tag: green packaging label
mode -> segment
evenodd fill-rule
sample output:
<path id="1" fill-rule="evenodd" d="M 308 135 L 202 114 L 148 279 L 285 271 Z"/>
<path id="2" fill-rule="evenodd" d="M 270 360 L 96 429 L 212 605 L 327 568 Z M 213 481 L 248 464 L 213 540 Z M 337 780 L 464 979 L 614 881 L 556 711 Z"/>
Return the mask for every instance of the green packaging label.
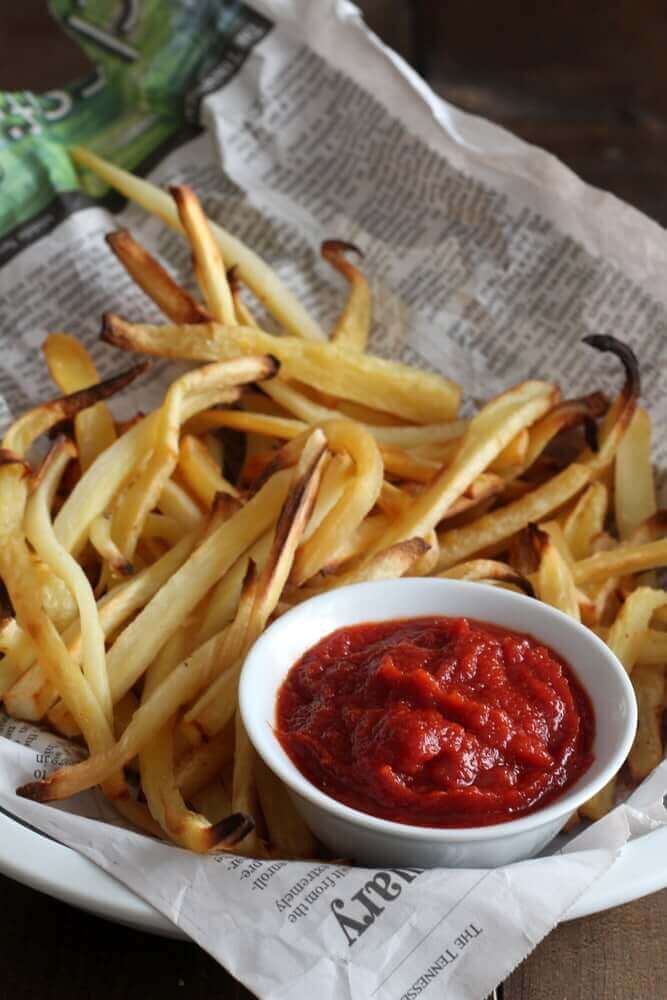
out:
<path id="1" fill-rule="evenodd" d="M 97 179 L 88 174 L 82 180 L 67 154 L 68 145 L 83 144 L 126 168 L 145 174 L 171 149 L 194 136 L 199 131 L 199 107 L 203 96 L 223 86 L 239 71 L 251 50 L 273 27 L 269 20 L 238 0 L 50 0 L 51 12 L 97 67 L 88 77 L 44 94 L 0 92 L 0 265 L 49 231 L 72 212 L 100 200 L 112 208 L 121 202 Z"/>

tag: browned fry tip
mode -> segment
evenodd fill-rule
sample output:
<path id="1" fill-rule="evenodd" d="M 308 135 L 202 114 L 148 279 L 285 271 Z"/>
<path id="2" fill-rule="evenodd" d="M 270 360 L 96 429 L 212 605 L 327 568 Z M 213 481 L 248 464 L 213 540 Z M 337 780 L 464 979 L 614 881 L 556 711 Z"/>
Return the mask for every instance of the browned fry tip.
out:
<path id="1" fill-rule="evenodd" d="M 630 346 L 610 335 L 591 335 L 583 338 L 582 342 L 602 352 L 614 353 L 619 359 L 624 367 L 626 378 L 623 394 L 627 400 L 639 398 L 640 392 L 640 377 L 638 360 Z"/>
<path id="2" fill-rule="evenodd" d="M 116 394 L 125 388 L 150 367 L 150 362 L 144 361 L 118 374 L 93 385 L 63 397 L 58 398 L 44 405 L 59 409 L 63 419 L 71 418 L 81 411 Z"/>
<path id="3" fill-rule="evenodd" d="M 249 558 L 242 585 L 241 592 L 242 597 L 248 594 L 248 592 L 255 588 L 258 575 L 258 571 L 255 559 Z"/>
<path id="4" fill-rule="evenodd" d="M 211 847 L 220 846 L 231 846 L 238 843 L 254 830 L 255 826 L 254 820 L 249 815 L 239 812 L 230 815 L 211 827 Z"/>
<path id="5" fill-rule="evenodd" d="M 267 361 L 267 373 L 264 377 L 264 381 L 270 379 L 276 376 L 280 370 L 281 364 L 278 358 L 273 355 L 267 354 L 265 357 Z"/>
<path id="6" fill-rule="evenodd" d="M 232 265 L 226 272 L 227 282 L 233 295 L 241 290 L 241 282 L 239 276 L 239 272 L 238 265 Z"/>
<path id="7" fill-rule="evenodd" d="M 38 802 L 46 802 L 50 800 L 50 783 L 48 779 L 29 782 L 16 789 L 16 794 L 21 797 Z"/>
<path id="8" fill-rule="evenodd" d="M 596 418 L 603 417 L 609 409 L 609 401 L 607 395 L 601 391 L 597 390 L 580 398 L 578 401 L 584 405 L 591 416 Z"/>
<path id="9" fill-rule="evenodd" d="M 403 551 L 411 553 L 416 560 L 430 550 L 431 546 L 424 538 L 418 537 L 414 537 L 403 542 L 397 543 L 397 548 L 400 547 Z"/>
<path id="10" fill-rule="evenodd" d="M 590 415 L 586 415 L 583 419 L 584 438 L 589 448 L 596 454 L 599 450 L 598 429 L 594 418 Z"/>
<path id="11" fill-rule="evenodd" d="M 24 475 L 32 475 L 32 468 L 29 462 L 24 458 L 16 454 L 9 449 L 5 448 L 0 448 L 0 466 L 13 464 L 22 466 Z"/>
<path id="12" fill-rule="evenodd" d="M 152 299 L 173 322 L 182 323 L 193 323 L 207 322 L 212 318 L 210 313 L 173 279 L 167 270 L 125 228 L 105 235 L 106 242 L 135 283 Z"/>
<path id="13" fill-rule="evenodd" d="M 211 509 L 211 515 L 219 515 L 226 519 L 230 517 L 241 509 L 243 505 L 239 499 L 221 491 L 217 491 L 213 498 Z"/>
<path id="14" fill-rule="evenodd" d="M 32 478 L 30 485 L 30 493 L 34 492 L 42 481 L 44 476 L 55 458 L 61 451 L 65 451 L 69 456 L 70 460 L 77 457 L 78 451 L 74 442 L 68 437 L 60 433 L 54 440 Z"/>
<path id="15" fill-rule="evenodd" d="M 130 351 L 134 350 L 132 340 L 126 331 L 128 324 L 120 317 L 110 312 L 104 312 L 102 319 L 102 327 L 100 335 L 101 340 L 123 350 Z"/>
<path id="16" fill-rule="evenodd" d="M 535 598 L 536 596 L 534 588 L 531 582 L 524 576 L 513 570 L 509 570 L 506 576 L 497 578 L 501 581 L 504 582 L 512 583 L 519 587 L 528 597 Z"/>
<path id="17" fill-rule="evenodd" d="M 331 263 L 333 258 L 337 258 L 342 254 L 346 252 L 353 252 L 363 259 L 364 254 L 360 248 L 353 243 L 336 239 L 331 239 L 322 242 L 320 250 L 322 257 Z"/>

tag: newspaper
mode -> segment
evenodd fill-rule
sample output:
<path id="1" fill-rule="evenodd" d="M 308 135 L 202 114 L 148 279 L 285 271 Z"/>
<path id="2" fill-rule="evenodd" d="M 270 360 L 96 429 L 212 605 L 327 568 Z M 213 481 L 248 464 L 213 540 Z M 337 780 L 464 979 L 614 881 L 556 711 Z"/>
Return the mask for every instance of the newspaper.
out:
<path id="1" fill-rule="evenodd" d="M 78 140 L 163 184 L 186 181 L 200 193 L 208 213 L 262 254 L 302 299 L 325 331 L 340 307 L 341 289 L 317 256 L 322 238 L 350 239 L 364 250 L 375 302 L 371 350 L 441 371 L 463 383 L 469 408 L 502 386 L 533 374 L 557 379 L 570 396 L 596 385 L 617 386 L 618 370 L 580 343 L 589 332 L 621 334 L 641 358 L 644 401 L 661 427 L 667 411 L 667 369 L 662 363 L 667 322 L 667 238 L 662 229 L 614 197 L 587 187 L 553 157 L 438 99 L 409 67 L 366 29 L 354 5 L 339 0 L 147 0 L 114 19 L 105 0 L 56 0 L 57 14 L 99 63 L 93 77 L 48 95 L 0 95 L 0 422 L 52 391 L 38 351 L 46 331 L 66 328 L 84 339 L 104 375 L 119 369 L 119 354 L 99 341 L 100 315 L 105 309 L 148 320 L 158 316 L 105 248 L 103 233 L 126 225 L 181 279 L 189 274 L 189 253 L 182 238 L 136 208 L 124 206 L 91 178 L 77 178 L 62 144 Z M 16 798 L 14 787 L 78 755 L 78 749 L 35 727 L 1 717 L 0 722 L 0 807 L 86 856 L 133 890 L 188 934 L 260 997 L 402 998 L 445 995 L 456 1000 L 479 1000 L 507 975 L 613 863 L 626 842 L 666 824 L 667 763 L 662 765 L 626 803 L 568 843 L 560 838 L 545 857 L 492 871 L 395 869 L 370 870 L 323 862 L 266 862 L 227 855 L 199 857 L 127 830 L 93 792 L 54 808 Z M 127 396 L 130 409 L 155 404 L 173 367 L 161 363 Z M 665 465 L 667 438 L 657 435 L 656 458 Z"/>

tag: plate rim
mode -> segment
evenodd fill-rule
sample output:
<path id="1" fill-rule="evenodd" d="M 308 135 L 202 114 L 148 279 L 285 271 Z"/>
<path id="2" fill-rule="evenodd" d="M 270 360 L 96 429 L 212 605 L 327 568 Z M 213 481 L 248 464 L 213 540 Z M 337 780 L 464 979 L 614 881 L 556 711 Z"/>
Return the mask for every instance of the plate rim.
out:
<path id="1" fill-rule="evenodd" d="M 25 823 L 3 809 L 0 813 L 0 873 L 22 884 L 95 915 L 132 928 L 165 937 L 187 939 L 187 935 L 144 899 L 82 854 Z M 592 915 L 643 897 L 667 887 L 667 866 L 663 863 L 667 852 L 667 827 L 661 827 L 627 844 L 612 868 L 599 879 L 577 900 L 563 919 L 568 921 Z"/>

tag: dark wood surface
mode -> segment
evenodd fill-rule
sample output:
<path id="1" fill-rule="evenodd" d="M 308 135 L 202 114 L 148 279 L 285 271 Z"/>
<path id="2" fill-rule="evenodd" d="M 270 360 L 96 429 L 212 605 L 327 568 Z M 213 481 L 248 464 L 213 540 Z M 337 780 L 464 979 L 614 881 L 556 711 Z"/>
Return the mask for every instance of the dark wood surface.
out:
<path id="1" fill-rule="evenodd" d="M 460 106 L 490 118 L 554 152 L 588 181 L 612 191 L 665 224 L 667 217 L 667 7 L 662 0 L 617 0 L 613 2 L 566 0 L 528 4 L 520 0 L 466 2 L 434 0 L 366 0 L 361 4 L 374 30 L 422 71 L 438 91 Z M 93 997 L 111 1000 L 243 998 L 250 995 L 195 945 L 163 940 L 101 921 L 1 877 L 0 960 L 1 995 L 17 1000 L 82 1000 Z M 667 891 L 614 910 L 557 928 L 504 985 L 504 1000 L 661 1000 L 667 996 Z M 87 69 L 87 64 L 76 48 L 51 25 L 42 0 L 0 4 L 0 89 L 48 89 Z"/>

